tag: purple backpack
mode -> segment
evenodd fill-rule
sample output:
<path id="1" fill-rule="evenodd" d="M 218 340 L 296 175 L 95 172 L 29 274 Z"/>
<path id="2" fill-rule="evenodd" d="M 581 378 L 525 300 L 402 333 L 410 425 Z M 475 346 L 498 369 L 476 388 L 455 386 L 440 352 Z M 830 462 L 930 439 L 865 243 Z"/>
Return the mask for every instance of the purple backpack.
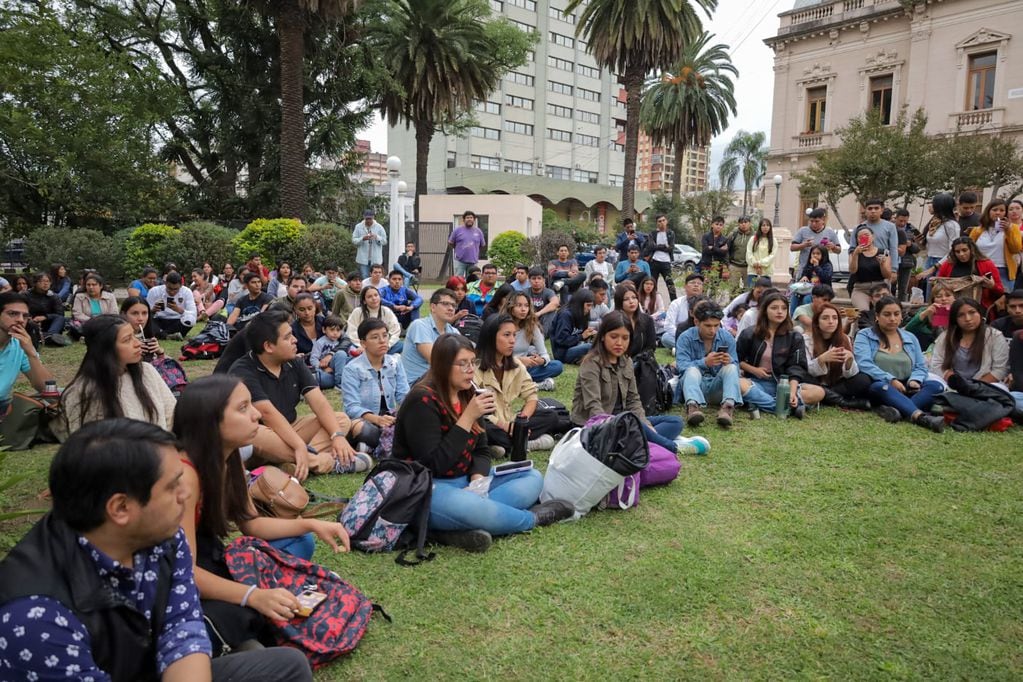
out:
<path id="1" fill-rule="evenodd" d="M 675 454 L 652 442 L 648 443 L 650 456 L 648 465 L 638 473 L 626 476 L 623 482 L 609 493 L 599 506 L 603 509 L 611 509 L 626 510 L 638 506 L 640 488 L 650 486 L 667 484 L 676 479 L 682 465 Z"/>

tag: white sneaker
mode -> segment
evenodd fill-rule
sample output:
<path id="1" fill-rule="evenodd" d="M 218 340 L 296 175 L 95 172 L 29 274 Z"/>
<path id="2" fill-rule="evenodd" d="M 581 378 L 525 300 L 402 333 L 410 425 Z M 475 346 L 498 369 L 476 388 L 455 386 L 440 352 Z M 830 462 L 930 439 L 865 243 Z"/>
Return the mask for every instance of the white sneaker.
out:
<path id="1" fill-rule="evenodd" d="M 679 436 L 675 441 L 676 447 L 679 454 L 706 455 L 710 450 L 710 444 L 708 440 L 701 436 L 689 437 Z"/>
<path id="2" fill-rule="evenodd" d="M 553 378 L 548 378 L 538 383 L 538 390 L 545 391 L 555 391 L 555 384 Z"/>
<path id="3" fill-rule="evenodd" d="M 548 434 L 545 434 L 537 438 L 528 442 L 528 451 L 543 450 L 550 450 L 554 447 L 555 443 L 554 437 Z"/>

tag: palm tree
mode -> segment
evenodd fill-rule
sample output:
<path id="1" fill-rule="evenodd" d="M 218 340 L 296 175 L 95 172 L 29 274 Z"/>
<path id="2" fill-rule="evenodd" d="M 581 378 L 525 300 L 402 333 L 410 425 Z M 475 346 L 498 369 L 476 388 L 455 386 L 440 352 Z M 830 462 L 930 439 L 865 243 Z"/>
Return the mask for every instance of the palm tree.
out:
<path id="1" fill-rule="evenodd" d="M 677 202 L 680 196 L 683 158 L 687 148 L 710 145 L 711 138 L 726 129 L 730 110 L 733 116 L 737 113 L 732 81 L 728 74 L 738 77 L 738 71 L 731 62 L 726 45 L 718 44 L 708 47 L 712 35 L 705 32 L 697 41 L 687 45 L 680 60 L 668 71 L 648 81 L 641 104 L 641 124 L 654 145 L 673 146 L 675 155 L 672 197 Z"/>
<path id="2" fill-rule="evenodd" d="M 717 6 L 717 0 L 590 0 L 583 9 L 576 30 L 576 37 L 585 36 L 588 51 L 602 67 L 617 74 L 626 91 L 626 135 L 622 216 L 626 217 L 634 215 L 636 166 L 640 120 L 640 100 L 646 75 L 658 69 L 666 69 L 679 60 L 686 45 L 697 41 L 702 33 L 702 24 L 693 7 L 698 6 L 708 14 Z M 585 0 L 570 0 L 563 11 L 567 14 L 583 6 Z"/>
<path id="3" fill-rule="evenodd" d="M 372 43 L 392 81 L 384 90 L 380 106 L 391 127 L 403 120 L 406 127 L 414 127 L 416 139 L 416 199 L 415 214 L 419 214 L 419 196 L 427 194 L 427 167 L 430 143 L 437 131 L 458 121 L 473 105 L 474 100 L 486 100 L 508 70 L 524 63 L 536 37 L 522 32 L 505 19 L 492 19 L 487 0 L 381 0 L 371 13 L 378 19 L 369 27 Z"/>
<path id="4" fill-rule="evenodd" d="M 305 27 L 314 15 L 322 19 L 334 19 L 344 16 L 354 10 L 360 0 L 276 0 L 266 5 L 273 10 L 277 27 L 280 49 L 281 116 L 280 141 L 281 216 L 303 220 L 307 206 L 306 145 L 304 106 L 304 87 L 305 83 L 303 63 L 305 51 Z"/>
<path id="5" fill-rule="evenodd" d="M 719 169 L 719 177 L 723 187 L 731 190 L 740 173 L 744 181 L 743 214 L 747 214 L 747 208 L 751 201 L 753 190 L 760 184 L 766 171 L 769 148 L 766 142 L 766 134 L 762 131 L 749 133 L 740 129 L 726 148 Z"/>

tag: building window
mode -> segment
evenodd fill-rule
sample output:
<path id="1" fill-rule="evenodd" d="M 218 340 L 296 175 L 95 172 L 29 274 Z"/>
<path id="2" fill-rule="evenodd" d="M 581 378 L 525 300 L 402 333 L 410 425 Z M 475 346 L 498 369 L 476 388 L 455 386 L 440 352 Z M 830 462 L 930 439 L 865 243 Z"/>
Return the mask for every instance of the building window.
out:
<path id="1" fill-rule="evenodd" d="M 812 133 L 817 133 L 822 132 L 825 124 L 827 87 L 812 88 L 807 90 L 807 122 L 805 132 Z"/>
<path id="2" fill-rule="evenodd" d="M 562 10 L 551 5 L 548 9 L 548 13 L 549 17 L 558 20 L 564 21 L 571 24 L 576 24 L 576 19 L 575 15 L 569 14 L 565 14 Z"/>
<path id="3" fill-rule="evenodd" d="M 570 48 L 574 48 L 575 44 L 575 40 L 573 37 L 557 33 L 558 32 L 550 32 L 550 41 L 555 44 Z"/>
<path id="4" fill-rule="evenodd" d="M 624 144 L 612 141 L 608 147 L 613 151 L 624 152 L 625 149 Z"/>
<path id="5" fill-rule="evenodd" d="M 455 168 L 457 163 L 457 152 L 448 150 L 447 153 L 447 168 Z"/>
<path id="6" fill-rule="evenodd" d="M 503 12 L 503 2 L 500 0 L 489 0 L 489 5 L 493 12 L 498 14 Z"/>
<path id="7" fill-rule="evenodd" d="M 557 93 L 569 95 L 573 95 L 573 86 L 555 81 L 549 81 L 549 87 L 550 91 Z"/>
<path id="8" fill-rule="evenodd" d="M 549 165 L 546 168 L 546 174 L 548 178 L 563 180 L 571 180 L 571 168 Z"/>
<path id="9" fill-rule="evenodd" d="M 574 181 L 592 184 L 598 184 L 598 173 L 593 171 L 575 170 L 573 177 Z"/>
<path id="10" fill-rule="evenodd" d="M 993 102 L 996 66 L 996 52 L 992 52 L 970 56 L 966 107 L 968 111 L 993 108 Z"/>
<path id="11" fill-rule="evenodd" d="M 531 162 L 513 161 L 506 161 L 504 167 L 504 171 L 508 173 L 528 175 L 532 175 L 533 171 L 533 165 Z"/>
<path id="12" fill-rule="evenodd" d="M 471 136 L 494 140 L 500 140 L 501 132 L 500 130 L 486 127 L 475 126 L 471 128 Z"/>
<path id="13" fill-rule="evenodd" d="M 519 7 L 523 8 L 530 11 L 536 11 L 536 4 L 535 0 L 506 0 L 508 4 Z"/>
<path id="14" fill-rule="evenodd" d="M 592 67 L 581 64 L 577 64 L 576 69 L 577 73 L 583 76 L 599 79 L 600 77 L 600 69 Z"/>
<path id="15" fill-rule="evenodd" d="M 570 72 L 573 71 L 574 63 L 571 61 L 552 56 L 548 56 L 547 63 L 549 67 Z"/>
<path id="16" fill-rule="evenodd" d="M 534 78 L 533 76 L 512 71 L 508 73 L 506 77 L 508 81 L 528 86 L 534 86 Z"/>
<path id="17" fill-rule="evenodd" d="M 505 99 L 505 105 L 511 107 L 529 110 L 534 110 L 534 100 L 527 98 L 514 95 L 506 94 Z"/>
<path id="18" fill-rule="evenodd" d="M 579 87 L 577 90 L 577 96 L 582 99 L 596 102 L 600 102 L 601 97 L 601 93 L 599 92 Z"/>
<path id="19" fill-rule="evenodd" d="M 500 105 L 498 102 L 474 100 L 474 108 L 481 113 L 500 114 Z"/>
<path id="20" fill-rule="evenodd" d="M 549 103 L 546 103 L 546 114 L 554 116 L 568 118 L 572 117 L 573 112 L 572 108 Z"/>
<path id="21" fill-rule="evenodd" d="M 596 136 L 588 135 L 580 133 L 575 134 L 576 143 L 579 145 L 595 147 L 599 147 L 599 138 Z"/>
<path id="22" fill-rule="evenodd" d="M 536 31 L 535 26 L 527 23 L 513 20 L 512 21 L 513 24 L 522 31 L 526 33 L 532 33 Z"/>
<path id="23" fill-rule="evenodd" d="M 620 174 L 610 174 L 608 181 L 610 186 L 617 187 L 624 187 L 624 175 Z"/>
<path id="24" fill-rule="evenodd" d="M 568 131 L 548 128 L 547 131 L 547 138 L 552 140 L 568 142 L 572 142 L 572 133 Z"/>
<path id="25" fill-rule="evenodd" d="M 583 122 L 596 124 L 600 124 L 600 115 L 592 112 L 576 109 L 576 119 Z"/>
<path id="26" fill-rule="evenodd" d="M 504 123 L 504 130 L 510 132 L 519 134 L 532 136 L 534 131 L 534 126 L 530 124 L 522 123 L 515 121 L 506 120 Z"/>
<path id="27" fill-rule="evenodd" d="M 881 122 L 886 125 L 891 124 L 892 116 L 893 76 L 891 75 L 872 77 L 870 80 L 871 102 L 871 108 L 878 111 L 880 116 Z"/>
<path id="28" fill-rule="evenodd" d="M 500 159 L 496 157 L 473 155 L 471 157 L 471 168 L 479 170 L 494 171 L 500 171 L 501 167 Z"/>

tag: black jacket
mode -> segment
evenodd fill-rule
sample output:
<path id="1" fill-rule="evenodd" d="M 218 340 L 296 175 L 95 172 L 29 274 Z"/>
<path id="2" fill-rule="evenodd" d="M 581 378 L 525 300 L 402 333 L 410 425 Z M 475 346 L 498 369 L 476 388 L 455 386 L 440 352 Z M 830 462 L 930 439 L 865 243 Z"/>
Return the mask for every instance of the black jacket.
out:
<path id="1" fill-rule="evenodd" d="M 946 392 L 936 397 L 935 403 L 948 408 L 957 415 L 951 426 L 955 431 L 981 431 L 1002 418 L 1011 416 L 1018 421 L 1021 416 L 1015 408 L 1015 400 L 1009 393 L 994 385 L 953 374 L 949 379 L 949 386 L 954 392 Z"/>
<path id="2" fill-rule="evenodd" d="M 641 252 L 641 256 L 649 261 L 655 252 L 660 251 L 667 253 L 669 257 L 669 261 L 674 260 L 675 235 L 672 229 L 666 230 L 667 240 L 667 245 L 658 245 L 656 242 L 658 230 L 653 231 L 647 239 Z"/>
<path id="3" fill-rule="evenodd" d="M 54 314 L 63 316 L 64 312 L 64 308 L 60 298 L 51 292 L 40 294 L 34 288 L 23 294 L 28 305 L 30 316 L 49 315 Z"/>
<path id="4" fill-rule="evenodd" d="M 80 619 L 90 635 L 91 653 L 97 666 L 109 674 L 115 682 L 155 681 L 159 679 L 156 664 L 157 637 L 162 627 L 172 581 L 172 561 L 178 549 L 170 546 L 160 564 L 160 574 L 152 622 L 101 579 L 94 566 L 78 544 L 76 533 L 63 522 L 47 513 L 23 538 L 0 565 L 0 604 L 33 595 L 45 596 L 60 602 Z"/>
<path id="5" fill-rule="evenodd" d="M 774 336 L 772 347 L 772 372 L 775 379 L 779 379 L 783 375 L 801 382 L 805 380 L 807 373 L 807 361 L 803 336 L 791 330 L 788 334 Z M 738 360 L 754 366 L 758 366 L 766 347 L 766 341 L 754 336 L 754 328 L 747 328 L 737 337 L 736 348 Z"/>

